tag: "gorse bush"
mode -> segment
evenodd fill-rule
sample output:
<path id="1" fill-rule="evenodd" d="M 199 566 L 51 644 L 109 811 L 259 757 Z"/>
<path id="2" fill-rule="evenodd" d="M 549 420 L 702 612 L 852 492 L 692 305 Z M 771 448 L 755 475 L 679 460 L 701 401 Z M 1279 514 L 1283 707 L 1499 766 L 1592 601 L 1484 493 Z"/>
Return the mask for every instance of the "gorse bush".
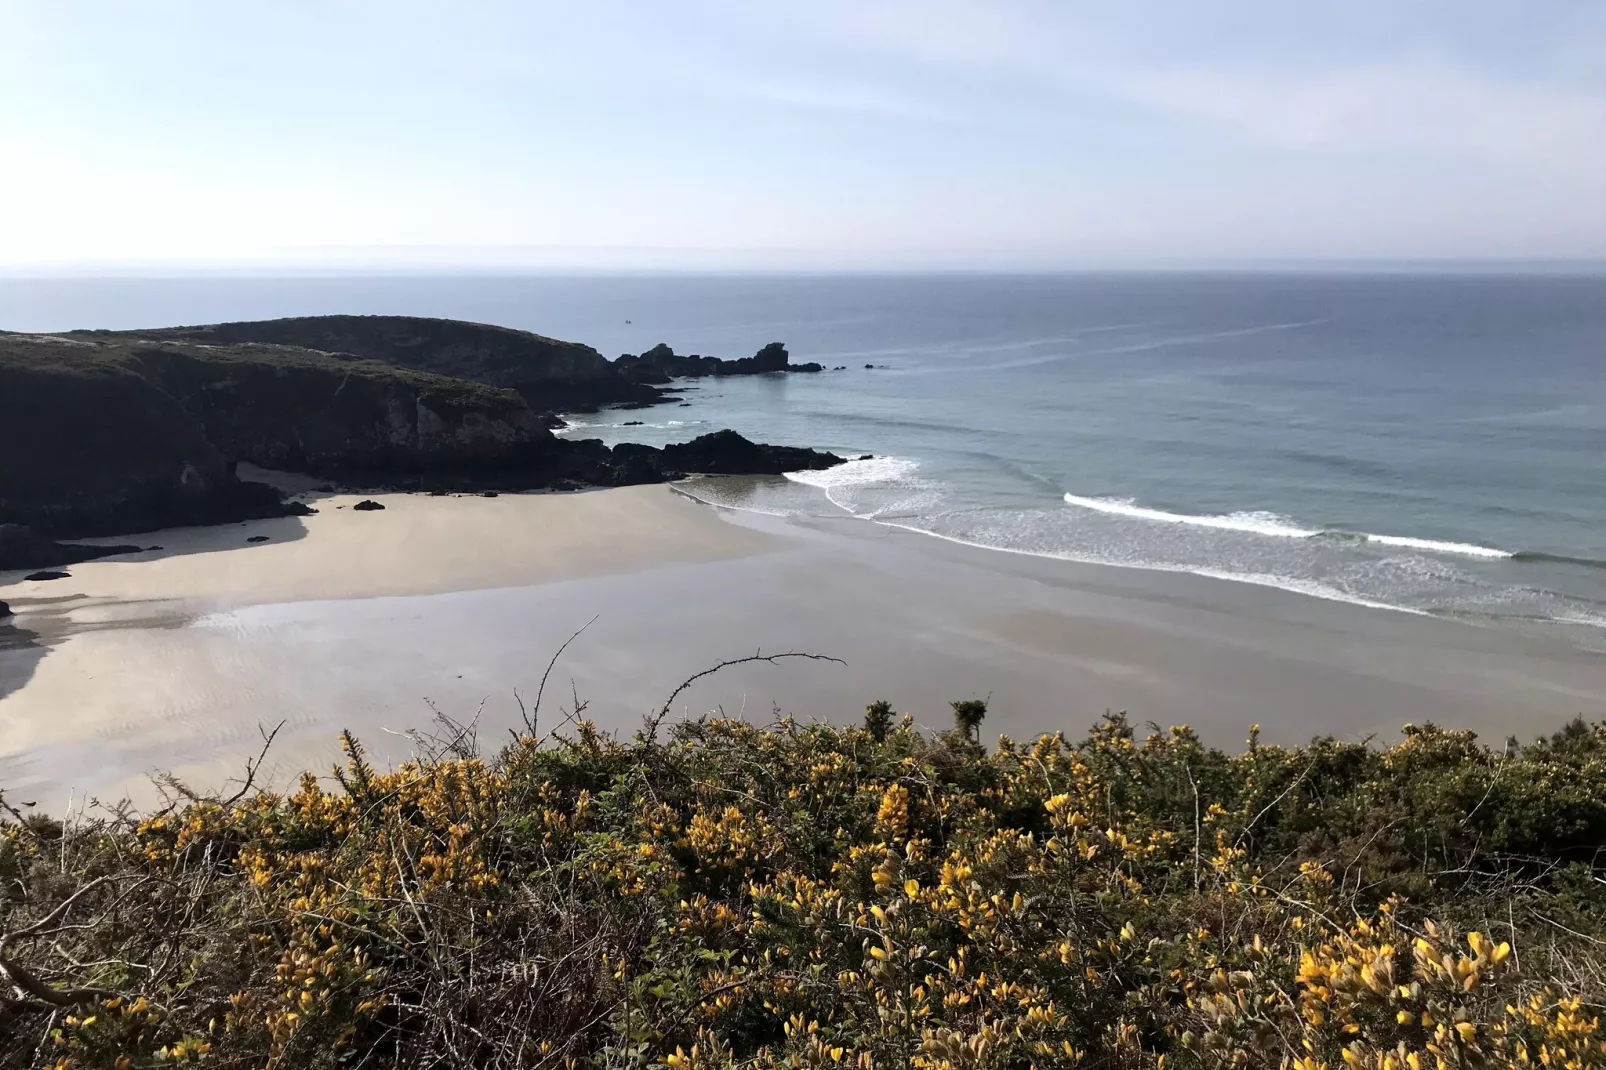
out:
<path id="1" fill-rule="evenodd" d="M 142 819 L 117 814 L 70 826 L 21 816 L 3 829 L 3 1053 L 7 1065 L 305 1067 L 913 1067 L 937 1070 L 1059 1066 L 1376 1068 L 1606 1065 L 1606 884 L 1596 854 L 1606 841 L 1606 729 L 1581 724 L 1530 746 L 1488 750 L 1469 734 L 1415 726 L 1385 749 L 1324 739 L 1296 749 L 1250 744 L 1236 755 L 1205 748 L 1186 727 L 1136 735 L 1122 717 L 1106 719 L 1080 744 L 1055 735 L 985 750 L 970 737 L 986 706 L 955 707 L 958 729 L 932 737 L 872 706 L 866 728 L 706 719 L 676 726 L 667 742 L 611 739 L 583 722 L 569 739 L 520 739 L 488 761 L 454 741 L 388 773 L 373 769 L 351 737 L 335 779 L 225 802 L 194 799 Z"/>

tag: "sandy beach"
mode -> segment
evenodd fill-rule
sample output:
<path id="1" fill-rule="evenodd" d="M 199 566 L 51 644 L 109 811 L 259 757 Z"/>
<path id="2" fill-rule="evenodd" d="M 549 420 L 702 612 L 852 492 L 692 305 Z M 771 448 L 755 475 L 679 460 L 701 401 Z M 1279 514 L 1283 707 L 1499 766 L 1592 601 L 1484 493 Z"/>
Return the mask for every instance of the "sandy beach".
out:
<path id="1" fill-rule="evenodd" d="M 270 777 L 329 766 L 338 729 L 353 728 L 383 762 L 408 754 L 407 729 L 430 727 L 433 707 L 478 724 L 481 742 L 494 747 L 533 696 L 549 657 L 570 634 L 596 620 L 558 665 L 541 711 L 542 730 L 560 726 L 576 695 L 602 727 L 629 732 L 687 676 L 718 661 L 756 652 L 811 651 L 843 660 L 740 666 L 686 692 L 675 712 L 694 715 L 716 708 L 764 721 L 780 710 L 807 719 L 856 720 L 866 702 L 884 697 L 925 724 L 943 726 L 949 699 L 990 696 L 986 736 L 1082 730 L 1107 710 L 1127 710 L 1135 722 L 1192 723 L 1210 742 L 1234 746 L 1257 721 L 1270 741 L 1394 733 L 1403 722 L 1439 721 L 1497 739 L 1547 732 L 1573 716 L 1606 717 L 1606 657 L 1561 642 L 1192 575 L 1114 568 L 981 550 L 844 518 L 779 518 L 708 507 L 662 485 L 574 494 L 477 497 L 376 496 L 384 512 L 353 512 L 354 496 L 320 498 L 317 516 L 140 536 L 163 550 L 72 567 L 72 578 L 45 583 L 0 574 L 0 595 L 17 614 L 0 629 L 0 789 L 58 812 L 70 796 L 152 798 L 148 774 L 165 768 L 202 787 L 219 787 L 259 746 L 259 728 L 285 722 L 268 764 Z"/>

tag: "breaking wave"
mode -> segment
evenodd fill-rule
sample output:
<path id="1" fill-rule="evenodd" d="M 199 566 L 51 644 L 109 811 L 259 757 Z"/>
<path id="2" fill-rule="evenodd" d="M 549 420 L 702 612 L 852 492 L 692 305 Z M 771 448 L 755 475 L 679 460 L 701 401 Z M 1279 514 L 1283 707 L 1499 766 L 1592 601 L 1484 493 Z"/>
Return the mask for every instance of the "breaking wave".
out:
<path id="1" fill-rule="evenodd" d="M 1219 515 L 1200 515 L 1177 513 L 1135 505 L 1133 499 L 1093 498 L 1064 493 L 1063 498 L 1067 504 L 1103 513 L 1159 522 L 1285 538 L 1303 539 L 1322 538 L 1345 540 L 1439 553 L 1488 558 L 1508 559 L 1520 556 L 1507 550 L 1466 543 L 1425 539 L 1417 537 L 1305 528 L 1278 514 L 1261 511 L 1248 511 Z"/>

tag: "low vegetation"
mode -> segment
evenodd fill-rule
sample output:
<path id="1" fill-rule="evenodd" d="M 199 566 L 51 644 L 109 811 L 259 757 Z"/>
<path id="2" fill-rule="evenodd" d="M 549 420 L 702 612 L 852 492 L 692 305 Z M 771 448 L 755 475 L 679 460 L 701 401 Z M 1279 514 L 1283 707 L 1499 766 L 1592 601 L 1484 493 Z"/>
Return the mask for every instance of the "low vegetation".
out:
<path id="1" fill-rule="evenodd" d="M 1606 1066 L 1606 881 L 1598 854 L 1606 839 L 1606 727 L 1581 724 L 1527 746 L 1484 747 L 1469 734 L 1416 725 L 1387 748 L 1323 739 L 1302 747 L 1206 748 L 1187 727 L 1138 731 L 1112 716 L 1076 744 L 1060 736 L 978 744 L 985 704 L 956 703 L 954 731 L 926 734 L 878 703 L 861 727 L 706 719 L 616 740 L 573 718 L 553 737 L 520 736 L 492 759 L 477 755 L 470 730 L 448 723 L 407 765 L 381 773 L 346 736 L 347 763 L 325 782 L 307 774 L 293 791 L 183 798 L 159 812 L 63 823 L 14 811 L 0 841 L 0 970 L 8 984 L 0 1036 L 4 1065 L 306 1067 L 912 1067 L 941 1070 L 1017 1067 L 1276 1067 L 1410 1070 L 1511 1065 Z"/>

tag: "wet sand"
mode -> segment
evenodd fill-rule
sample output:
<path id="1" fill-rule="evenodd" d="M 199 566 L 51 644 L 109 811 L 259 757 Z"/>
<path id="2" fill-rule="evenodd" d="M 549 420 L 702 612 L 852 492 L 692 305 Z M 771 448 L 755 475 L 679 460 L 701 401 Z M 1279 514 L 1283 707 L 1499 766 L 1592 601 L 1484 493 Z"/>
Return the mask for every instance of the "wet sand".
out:
<path id="1" fill-rule="evenodd" d="M 0 595 L 20 612 L 0 641 L 0 789 L 59 811 L 71 792 L 149 799 L 148 772 L 168 768 L 202 787 L 220 786 L 259 745 L 258 728 L 286 721 L 268 766 L 272 777 L 330 765 L 339 728 L 353 728 L 383 762 L 407 755 L 407 729 L 429 727 L 432 707 L 480 724 L 480 741 L 494 747 L 530 701 L 553 650 L 594 616 L 596 620 L 559 662 L 540 714 L 541 730 L 559 728 L 576 695 L 602 727 L 629 732 L 687 676 L 718 661 L 756 652 L 810 651 L 843 659 L 845 665 L 802 660 L 729 669 L 686 692 L 675 712 L 694 715 L 718 707 L 760 721 L 785 711 L 806 719 L 857 720 L 865 704 L 883 696 L 927 725 L 943 726 L 949 699 L 990 696 L 986 735 L 1083 730 L 1106 710 L 1125 709 L 1136 722 L 1191 723 L 1211 742 L 1234 747 L 1256 721 L 1268 740 L 1387 735 L 1409 720 L 1467 727 L 1495 740 L 1550 731 L 1572 716 L 1606 717 L 1606 657 L 1564 643 L 1202 577 L 1078 564 L 981 550 L 847 519 L 785 519 L 715 510 L 659 486 L 579 494 L 468 498 L 384 497 L 386 512 L 352 514 L 352 497 L 321 500 L 317 517 L 146 536 L 167 548 L 155 559 L 75 565 L 72 580 L 25 584 L 0 574 Z"/>

